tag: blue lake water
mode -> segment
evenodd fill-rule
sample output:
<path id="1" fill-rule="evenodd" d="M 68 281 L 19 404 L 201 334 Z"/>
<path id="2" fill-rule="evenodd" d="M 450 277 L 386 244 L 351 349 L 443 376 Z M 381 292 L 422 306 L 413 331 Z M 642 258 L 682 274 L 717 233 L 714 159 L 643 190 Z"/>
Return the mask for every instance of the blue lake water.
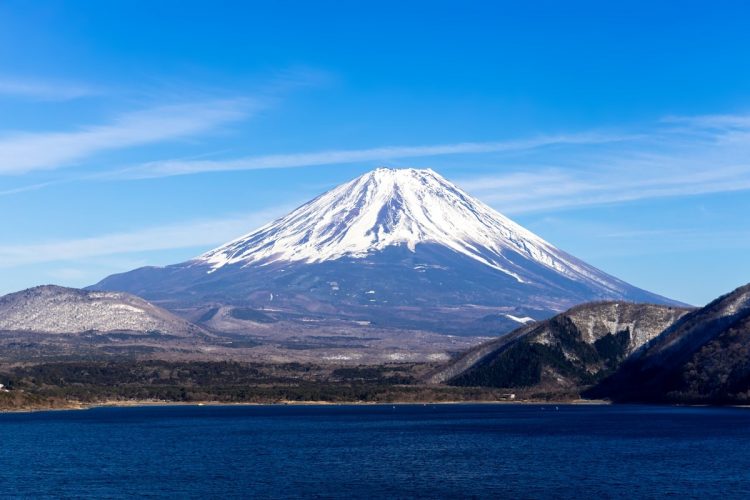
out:
<path id="1" fill-rule="evenodd" d="M 166 497 L 481 497 L 544 498 L 699 497 L 750 498 L 750 410 L 733 408 L 688 408 L 639 406 L 501 405 L 380 406 L 190 406 L 119 408 L 0 415 L 0 496 L 101 497 L 139 496 Z"/>

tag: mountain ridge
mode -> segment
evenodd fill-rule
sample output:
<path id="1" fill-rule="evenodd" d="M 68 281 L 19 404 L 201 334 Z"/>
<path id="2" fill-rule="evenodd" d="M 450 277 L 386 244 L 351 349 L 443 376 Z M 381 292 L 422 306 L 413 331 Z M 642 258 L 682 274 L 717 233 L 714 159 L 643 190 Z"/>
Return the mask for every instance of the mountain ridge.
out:
<path id="1" fill-rule="evenodd" d="M 618 402 L 632 402 L 636 401 L 686 403 L 745 403 L 750 400 L 750 283 L 716 299 L 685 316 L 636 352 L 613 374 L 585 393 L 587 397 L 608 398 Z"/>
<path id="2" fill-rule="evenodd" d="M 620 363 L 638 349 L 688 313 L 688 309 L 660 305 L 619 302 L 598 302 L 579 305 L 549 319 L 524 326 L 505 336 L 475 347 L 429 376 L 428 381 L 432 383 L 447 383 L 453 385 L 534 389 L 547 391 L 574 390 L 600 379 L 618 367 Z"/>

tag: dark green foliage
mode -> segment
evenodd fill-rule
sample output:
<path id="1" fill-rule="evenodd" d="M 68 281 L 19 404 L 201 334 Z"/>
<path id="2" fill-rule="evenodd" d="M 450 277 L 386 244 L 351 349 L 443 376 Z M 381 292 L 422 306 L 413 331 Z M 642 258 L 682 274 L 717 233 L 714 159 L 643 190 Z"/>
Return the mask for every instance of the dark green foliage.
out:
<path id="1" fill-rule="evenodd" d="M 234 348 L 250 348 L 258 346 L 263 344 L 262 342 L 249 338 L 244 338 L 239 336 L 235 336 L 231 341 L 232 342 L 226 343 L 227 347 Z"/>
<path id="2" fill-rule="evenodd" d="M 219 309 L 218 307 L 213 307 L 204 313 L 197 321 L 199 323 L 209 321 L 215 316 Z"/>
<path id="3" fill-rule="evenodd" d="M 247 320 L 252 321 L 258 323 L 273 323 L 277 320 L 269 315 L 257 310 L 249 308 L 234 308 L 230 310 L 230 314 L 233 318 L 241 320 Z"/>
<path id="4" fill-rule="evenodd" d="M 733 301 L 747 291 L 747 287 L 743 287 L 720 298 L 703 308 L 688 314 L 649 345 L 640 355 L 626 360 L 616 372 L 583 394 L 588 397 L 608 398 L 618 402 L 651 402 L 721 404 L 747 404 L 750 400 L 750 312 L 746 309 L 736 309 Z"/>
<path id="5" fill-rule="evenodd" d="M 614 335 L 608 334 L 598 339 L 594 343 L 594 347 L 600 357 L 607 361 L 612 367 L 626 356 L 630 338 L 630 334 L 628 330 L 618 332 Z"/>
<path id="6" fill-rule="evenodd" d="M 16 398 L 26 395 L 23 399 L 36 398 L 43 407 L 46 401 L 94 403 L 108 401 L 151 400 L 173 402 L 269 403 L 285 401 L 309 402 L 314 401 L 345 402 L 421 402 L 471 400 L 503 400 L 503 394 L 489 389 L 438 387 L 417 385 L 414 373 L 426 369 L 417 364 L 398 364 L 370 367 L 343 367 L 337 369 L 309 364 L 293 363 L 274 365 L 219 362 L 122 361 L 118 362 L 91 362 L 55 363 L 13 368 L 3 373 L 2 379 L 9 381 Z"/>
<path id="7" fill-rule="evenodd" d="M 503 387 L 507 388 L 530 387 L 543 383 L 543 373 L 546 369 L 569 381 L 573 386 L 584 386 L 592 384 L 605 376 L 625 355 L 630 337 L 629 331 L 619 332 L 615 335 L 609 334 L 599 339 L 592 345 L 582 340 L 581 334 L 573 322 L 567 317 L 559 316 L 548 321 L 549 329 L 554 332 L 555 342 L 548 344 L 537 343 L 530 339 L 523 338 L 480 361 L 476 366 L 450 381 L 451 385 L 468 386 Z"/>
<path id="8" fill-rule="evenodd" d="M 17 381 L 29 381 L 36 385 L 51 386 L 97 385 L 106 386 L 113 386 L 124 383 L 162 385 L 195 384 L 204 384 L 216 381 L 233 381 L 239 383 L 253 383 L 266 378 L 254 366 L 229 362 L 176 362 L 154 361 L 124 361 L 122 362 L 86 362 L 52 363 L 13 369 L 7 376 Z"/>
<path id="9" fill-rule="evenodd" d="M 335 369 L 331 374 L 332 378 L 350 382 L 356 381 L 369 382 L 376 382 L 380 384 L 393 385 L 405 385 L 415 383 L 415 378 L 407 373 L 403 373 L 404 367 L 394 367 L 387 365 L 382 366 L 348 367 Z"/>
<path id="10" fill-rule="evenodd" d="M 574 355 L 582 363 L 586 364 L 597 363 L 599 360 L 599 356 L 595 348 L 582 340 L 581 334 L 573 322 L 567 316 L 558 316 L 550 320 L 550 326 L 556 333 L 555 337 L 558 341 L 561 348 L 556 353 L 564 358 L 563 350 Z"/>
<path id="11" fill-rule="evenodd" d="M 667 395 L 671 400 L 718 403 L 747 403 L 750 398 L 750 320 L 738 324 L 724 332 L 698 350 L 680 371 L 681 376 Z"/>
<path id="12" fill-rule="evenodd" d="M 511 347 L 500 354 L 497 358 L 463 374 L 451 381 L 451 385 L 464 386 L 507 387 L 523 387 L 538 384 L 541 379 L 542 358 L 546 356 L 546 346 L 522 342 Z"/>

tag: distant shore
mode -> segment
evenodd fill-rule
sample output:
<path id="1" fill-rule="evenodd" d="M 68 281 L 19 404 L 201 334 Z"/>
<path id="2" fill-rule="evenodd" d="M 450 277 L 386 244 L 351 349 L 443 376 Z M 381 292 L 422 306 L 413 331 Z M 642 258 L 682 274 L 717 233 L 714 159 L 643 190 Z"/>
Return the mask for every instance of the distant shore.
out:
<path id="1" fill-rule="evenodd" d="M 412 401 L 374 402 L 352 401 L 348 402 L 312 401 L 244 402 L 197 401 L 193 402 L 144 400 L 108 401 L 87 403 L 79 402 L 70 402 L 66 404 L 21 408 L 0 408 L 0 414 L 19 413 L 30 413 L 54 411 L 77 411 L 101 408 L 173 407 L 188 406 L 197 407 L 210 406 L 214 407 L 223 406 L 266 406 L 270 407 L 281 406 L 414 406 L 441 405 L 546 405 L 610 405 L 610 401 L 600 400 L 579 400 L 544 401 L 540 400 L 505 400 L 489 401 L 485 400 L 467 401 L 434 401 L 416 402 Z"/>
<path id="2" fill-rule="evenodd" d="M 98 402 L 58 401 L 47 406 L 43 405 L 35 406 L 11 408 L 0 408 L 0 415 L 6 414 L 89 410 L 101 408 L 177 407 L 217 407 L 240 406 L 275 407 L 284 406 L 398 406 L 469 405 L 504 405 L 575 406 L 591 406 L 614 405 L 612 401 L 595 399 L 545 400 L 520 400 L 462 400 L 440 401 L 394 401 L 390 402 L 348 401 L 300 401 L 286 400 L 270 402 L 240 402 L 200 401 L 128 400 L 110 400 Z M 698 404 L 660 404 L 652 403 L 653 406 L 717 407 L 716 405 Z M 736 405 L 725 405 L 734 408 L 750 408 L 750 405 Z"/>

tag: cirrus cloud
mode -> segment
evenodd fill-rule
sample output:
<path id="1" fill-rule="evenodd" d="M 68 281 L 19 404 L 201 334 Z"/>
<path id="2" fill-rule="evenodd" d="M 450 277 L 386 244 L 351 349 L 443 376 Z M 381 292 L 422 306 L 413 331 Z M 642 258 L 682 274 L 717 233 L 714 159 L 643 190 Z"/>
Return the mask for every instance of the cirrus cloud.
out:
<path id="1" fill-rule="evenodd" d="M 245 118 L 263 106 L 261 102 L 244 98 L 162 106 L 123 114 L 106 124 L 89 126 L 63 132 L 7 133 L 0 136 L 0 175 L 15 175 L 37 170 L 49 170 L 72 166 L 80 161 L 106 151 L 136 147 L 205 133 L 220 125 Z"/>

